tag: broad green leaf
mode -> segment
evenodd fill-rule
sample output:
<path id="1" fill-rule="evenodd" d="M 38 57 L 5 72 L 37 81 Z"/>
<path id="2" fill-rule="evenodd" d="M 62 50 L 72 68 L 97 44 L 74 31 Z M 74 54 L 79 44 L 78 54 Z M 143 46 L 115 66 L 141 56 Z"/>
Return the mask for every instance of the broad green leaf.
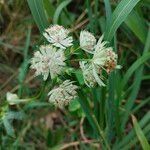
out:
<path id="1" fill-rule="evenodd" d="M 42 32 L 43 32 L 44 29 L 48 26 L 48 22 L 45 12 L 43 4 L 43 0 L 27 0 L 28 4 L 34 19 L 41 33 Z"/>
<path id="2" fill-rule="evenodd" d="M 80 104 L 77 99 L 73 100 L 69 103 L 69 111 L 75 111 L 79 109 L 80 108 Z"/>
<path id="3" fill-rule="evenodd" d="M 134 115 L 132 115 L 132 120 L 136 134 L 140 142 L 143 149 L 144 150 L 149 150 L 150 148 L 150 146 L 144 134 L 137 121 Z"/>
<path id="4" fill-rule="evenodd" d="M 114 11 L 112 15 L 111 21 L 109 23 L 106 27 L 105 35 L 105 39 L 109 41 L 111 41 L 115 33 L 119 27 L 125 20 L 129 14 L 140 0 L 122 0 L 118 5 L 116 9 Z"/>

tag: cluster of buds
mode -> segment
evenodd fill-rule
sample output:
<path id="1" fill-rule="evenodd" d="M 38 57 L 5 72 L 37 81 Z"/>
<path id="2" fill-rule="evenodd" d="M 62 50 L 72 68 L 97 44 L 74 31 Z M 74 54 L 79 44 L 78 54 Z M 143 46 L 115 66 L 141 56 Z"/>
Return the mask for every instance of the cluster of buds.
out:
<path id="1" fill-rule="evenodd" d="M 47 80 L 50 75 L 51 79 L 58 77 L 62 72 L 63 71 L 66 64 L 65 62 L 67 58 L 65 56 L 65 52 L 64 54 L 65 49 L 73 45 L 73 40 L 72 36 L 69 36 L 69 30 L 65 29 L 63 26 L 56 25 L 52 26 L 51 26 L 44 31 L 43 35 L 49 43 L 48 45 L 44 45 L 40 46 L 39 50 L 35 52 L 33 57 L 31 60 L 31 68 L 35 70 L 35 76 L 41 75 L 43 76 L 43 80 Z M 87 31 L 81 31 L 80 34 L 80 48 L 82 49 L 91 55 L 92 55 L 92 58 L 87 60 L 87 62 L 84 58 L 84 60 L 79 62 L 83 75 L 85 83 L 88 87 L 92 87 L 96 85 L 98 82 L 99 86 L 104 86 L 102 72 L 104 70 L 108 73 L 109 73 L 114 70 L 117 66 L 117 53 L 116 55 L 111 47 L 106 47 L 107 42 L 103 40 L 103 36 L 101 36 L 97 43 L 96 39 L 93 34 Z M 74 83 L 75 82 L 68 80 L 66 80 L 61 84 L 53 89 L 48 93 L 49 98 L 49 102 L 54 104 L 56 106 L 61 107 L 68 104 L 69 102 L 77 96 L 77 92 L 76 91 L 78 87 L 72 83 Z"/>

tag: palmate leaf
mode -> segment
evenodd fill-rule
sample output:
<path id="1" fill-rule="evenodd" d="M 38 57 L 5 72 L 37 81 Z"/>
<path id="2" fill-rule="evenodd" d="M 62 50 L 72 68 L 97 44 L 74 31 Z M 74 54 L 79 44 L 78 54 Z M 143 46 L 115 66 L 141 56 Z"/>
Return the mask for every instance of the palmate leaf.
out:
<path id="1" fill-rule="evenodd" d="M 111 41 L 115 33 L 121 24 L 122 23 L 123 23 L 129 14 L 140 0 L 122 0 L 118 5 L 114 12 L 113 13 L 111 19 L 106 27 L 105 35 L 105 39 L 109 41 Z"/>

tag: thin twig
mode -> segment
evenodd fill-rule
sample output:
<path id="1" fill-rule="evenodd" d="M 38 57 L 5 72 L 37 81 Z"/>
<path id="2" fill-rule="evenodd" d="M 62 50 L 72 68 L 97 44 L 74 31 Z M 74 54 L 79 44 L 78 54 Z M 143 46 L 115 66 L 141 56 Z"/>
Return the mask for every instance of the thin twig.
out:
<path id="1" fill-rule="evenodd" d="M 79 145 L 81 143 L 88 144 L 98 142 L 94 140 L 89 140 L 87 141 L 78 141 L 65 144 L 61 147 L 60 146 L 60 150 L 63 150 L 73 146 Z M 98 147 L 100 146 L 96 144 L 95 146 L 95 143 L 93 146 Z"/>

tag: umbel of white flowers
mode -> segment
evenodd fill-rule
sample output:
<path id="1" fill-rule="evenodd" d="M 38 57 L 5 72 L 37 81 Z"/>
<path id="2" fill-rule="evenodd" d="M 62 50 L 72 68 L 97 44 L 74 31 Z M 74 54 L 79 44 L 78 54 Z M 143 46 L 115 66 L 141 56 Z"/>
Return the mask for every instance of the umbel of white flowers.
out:
<path id="1" fill-rule="evenodd" d="M 55 105 L 55 106 L 62 107 L 65 105 L 68 105 L 70 101 L 76 97 L 77 96 L 77 92 L 76 91 L 78 87 L 75 85 L 73 85 L 73 81 L 68 80 L 64 81 L 60 86 L 59 84 L 59 87 L 52 89 L 48 94 L 49 98 L 49 102 Z"/>
<path id="2" fill-rule="evenodd" d="M 50 73 L 52 79 L 58 75 L 60 74 L 63 69 L 64 65 L 65 67 L 65 61 L 64 63 L 65 59 L 64 52 L 62 49 L 58 49 L 58 50 L 54 47 L 50 45 L 42 45 L 39 49 L 39 51 L 37 51 L 34 53 L 34 57 L 31 60 L 31 68 L 36 70 L 35 75 L 35 76 L 42 75 L 43 75 L 43 79 L 46 80 L 48 77 Z"/>
<path id="3" fill-rule="evenodd" d="M 72 46 L 73 39 L 69 34 L 69 30 L 68 30 L 61 26 L 57 25 L 53 25 L 46 29 L 43 34 L 44 36 L 50 44 L 48 45 L 42 45 L 39 49 L 39 50 L 35 52 L 33 57 L 31 60 L 31 68 L 35 70 L 35 76 L 42 75 L 44 80 L 47 80 L 48 76 L 50 75 L 52 79 L 61 74 L 62 70 L 63 71 L 66 64 L 65 62 L 66 58 L 65 57 L 64 50 L 69 47 Z M 92 59 L 84 60 L 79 62 L 83 75 L 85 83 L 88 87 L 92 87 L 96 85 L 98 83 L 99 86 L 104 86 L 102 72 L 104 70 L 108 73 L 109 73 L 120 66 L 117 65 L 117 54 L 113 51 L 112 47 L 106 47 L 107 42 L 103 41 L 103 37 L 102 35 L 96 44 L 96 39 L 93 34 L 87 31 L 81 31 L 80 34 L 80 48 L 89 53 L 93 56 Z M 67 105 L 70 101 L 76 97 L 77 93 L 76 91 L 77 87 L 76 85 L 73 85 L 73 82 L 69 80 L 65 80 L 59 87 L 55 88 L 49 92 L 49 101 L 55 105 L 61 107 L 64 105 Z"/>
<path id="4" fill-rule="evenodd" d="M 66 49 L 68 47 L 72 46 L 73 38 L 71 36 L 67 36 L 69 35 L 69 30 L 64 28 L 63 26 L 55 25 L 51 26 L 49 28 L 45 29 L 45 32 L 43 34 L 44 36 L 47 40 L 49 42 L 53 45 L 57 47 L 62 49 Z"/>
<path id="5" fill-rule="evenodd" d="M 93 87 L 96 83 L 96 81 L 99 85 L 100 86 L 105 86 L 105 84 L 103 82 L 102 70 L 104 70 L 108 73 L 109 73 L 115 69 L 121 67 L 117 65 L 117 53 L 116 55 L 112 48 L 113 47 L 106 47 L 107 42 L 105 41 L 103 41 L 103 36 L 101 36 L 96 45 L 96 40 L 92 33 L 91 33 L 87 31 L 81 31 L 80 36 L 80 47 L 87 52 L 93 54 L 93 58 L 87 62 L 83 61 L 80 62 L 80 66 L 83 73 L 84 80 L 86 85 L 90 87 Z"/>

